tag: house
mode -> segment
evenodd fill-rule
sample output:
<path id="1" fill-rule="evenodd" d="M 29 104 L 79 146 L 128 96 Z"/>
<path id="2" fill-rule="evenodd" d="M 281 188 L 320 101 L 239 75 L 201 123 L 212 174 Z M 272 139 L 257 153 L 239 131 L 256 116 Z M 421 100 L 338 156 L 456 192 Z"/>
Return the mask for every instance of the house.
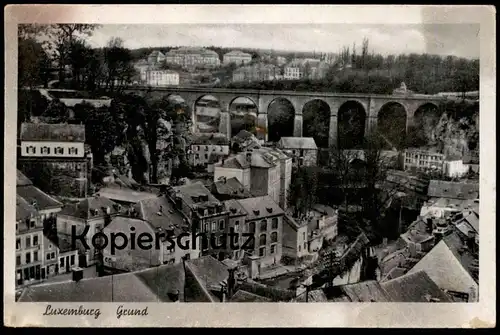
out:
<path id="1" fill-rule="evenodd" d="M 478 280 L 478 265 L 477 250 L 475 246 L 475 238 L 471 237 L 464 239 L 456 232 L 443 237 L 439 243 L 428 253 L 412 268 L 408 272 L 409 275 L 423 270 L 437 285 L 442 290 L 460 293 L 468 297 L 468 302 L 477 302 L 479 293 Z"/>
<path id="2" fill-rule="evenodd" d="M 252 55 L 238 50 L 234 50 L 223 55 L 223 64 L 226 65 L 233 63 L 237 65 L 244 65 L 250 63 L 252 60 Z"/>
<path id="3" fill-rule="evenodd" d="M 436 218 L 449 217 L 447 216 L 453 215 L 460 212 L 465 209 L 474 209 L 478 210 L 479 199 L 470 200 L 472 199 L 437 198 L 432 198 L 425 202 L 424 203 L 420 211 L 420 216 L 428 216 Z"/>
<path id="4" fill-rule="evenodd" d="M 40 166 L 45 166 L 53 170 L 62 170 L 57 177 L 64 184 L 73 188 L 68 195 L 72 196 L 83 197 L 90 177 L 90 172 L 89 168 L 92 164 L 92 155 L 89 150 L 85 145 L 85 125 L 63 124 L 31 123 L 22 123 L 20 130 L 20 153 L 18 156 L 18 166 L 21 171 L 33 173 L 33 170 Z"/>
<path id="5" fill-rule="evenodd" d="M 34 206 L 17 194 L 16 199 L 16 286 L 28 285 L 39 281 L 43 279 L 42 275 L 43 259 L 43 225 L 39 214 Z"/>
<path id="6" fill-rule="evenodd" d="M 429 217 L 418 217 L 408 228 L 406 232 L 400 235 L 401 239 L 404 241 L 409 252 L 409 257 L 414 258 L 420 259 L 422 256 L 433 248 L 435 244 L 436 238 L 433 234 L 434 228 L 439 224 L 433 218 Z M 444 222 L 445 228 L 450 228 L 452 227 L 447 227 L 446 222 Z"/>
<path id="7" fill-rule="evenodd" d="M 220 177 L 226 177 L 226 180 L 235 176 L 245 188 L 249 189 L 252 195 L 257 196 L 268 195 L 284 209 L 287 207 L 287 199 L 291 182 L 292 163 L 292 159 L 279 149 L 264 147 L 258 149 L 254 149 L 239 153 L 226 159 L 222 162 L 218 163 L 214 165 L 214 181 L 218 181 Z"/>
<path id="8" fill-rule="evenodd" d="M 168 195 L 177 210 L 183 213 L 191 227 L 197 233 L 202 233 L 201 243 L 201 255 L 213 255 L 222 261 L 229 253 L 227 249 L 227 235 L 229 232 L 228 221 L 229 223 L 229 211 L 224 207 L 222 202 L 216 199 L 204 185 L 199 181 L 185 185 L 173 187 L 168 190 Z"/>
<path id="9" fill-rule="evenodd" d="M 431 198 L 446 198 L 464 200 L 470 200 L 479 198 L 479 183 L 475 182 L 451 182 L 439 180 L 432 180 L 429 182 L 428 195 Z"/>
<path id="10" fill-rule="evenodd" d="M 17 180 L 16 193 L 27 202 L 36 209 L 45 230 L 51 229 L 55 226 L 57 215 L 62 209 L 63 204 L 33 185 L 31 181 L 17 169 Z"/>
<path id="11" fill-rule="evenodd" d="M 43 255 L 42 279 L 50 278 L 57 275 L 71 272 L 74 268 L 79 267 L 79 263 L 78 250 L 73 248 L 70 242 L 64 239 L 60 239 L 56 236 L 48 237 L 44 235 L 43 251 Z"/>
<path id="12" fill-rule="evenodd" d="M 258 258 L 254 264 L 254 269 L 251 270 L 251 274 L 255 274 L 255 269 L 259 274 L 261 269 L 280 262 L 282 254 L 283 222 L 284 212 L 272 198 L 268 195 L 264 196 L 250 198 L 237 200 L 246 213 L 244 226 L 242 231 L 246 233 L 252 233 L 254 237 L 253 250 L 247 250 L 247 253 Z"/>
<path id="13" fill-rule="evenodd" d="M 228 179 L 225 177 L 221 177 L 218 181 L 214 182 L 212 186 L 212 193 L 218 200 L 223 201 L 233 199 L 239 199 L 252 197 L 250 191 L 245 188 L 236 177 L 233 177 Z"/>
<path id="14" fill-rule="evenodd" d="M 380 284 L 382 288 L 386 293 L 389 298 L 388 302 L 452 302 L 449 296 L 442 290 L 438 286 L 427 274 L 425 271 L 418 271 L 406 274 L 397 278 L 386 281 Z"/>
<path id="15" fill-rule="evenodd" d="M 146 85 L 154 87 L 177 86 L 179 85 L 180 78 L 178 72 L 170 70 L 154 69 L 149 69 L 144 72 L 144 81 Z"/>
<path id="16" fill-rule="evenodd" d="M 184 68 L 191 70 L 197 68 L 216 68 L 220 66 L 220 59 L 218 54 L 214 51 L 209 49 L 194 47 L 180 47 L 182 48 L 173 49 L 166 53 L 166 62 L 172 64 L 176 64 Z"/>
<path id="17" fill-rule="evenodd" d="M 229 155 L 229 142 L 225 136 L 217 136 L 214 134 L 200 134 L 191 141 L 190 149 L 192 153 L 190 161 L 193 166 L 197 166 L 200 165 L 206 168 L 209 162 L 209 158 L 211 154 L 218 154 L 224 156 Z"/>
<path id="18" fill-rule="evenodd" d="M 318 149 L 313 137 L 282 137 L 278 143 L 278 147 L 282 149 L 286 153 L 290 154 L 292 157 L 292 163 L 296 166 L 315 166 L 317 162 Z"/>
<path id="19" fill-rule="evenodd" d="M 464 176 L 468 173 L 470 169 L 468 165 L 463 163 L 463 158 L 457 155 L 446 155 L 443 165 L 443 173 L 446 177 L 455 178 L 460 178 Z"/>
<path id="20" fill-rule="evenodd" d="M 166 58 L 164 54 L 160 51 L 159 50 L 155 50 L 151 52 L 152 53 L 148 56 L 147 60 L 149 64 L 155 65 L 164 62 Z"/>
<path id="21" fill-rule="evenodd" d="M 404 170 L 419 171 L 425 171 L 423 172 L 431 171 L 442 172 L 444 167 L 445 155 L 439 153 L 432 150 L 426 150 L 414 148 L 410 148 L 405 150 L 403 155 L 404 157 Z"/>
<path id="22" fill-rule="evenodd" d="M 257 63 L 255 64 L 246 66 L 236 69 L 233 73 L 233 82 L 253 82 L 266 81 L 277 80 L 281 79 L 281 69 L 273 64 Z"/>
<path id="23" fill-rule="evenodd" d="M 308 240 L 309 236 L 308 231 L 308 225 L 306 220 L 302 220 L 298 222 L 289 215 L 285 215 L 283 221 L 283 233 L 282 242 L 283 256 L 288 257 L 293 260 L 298 260 L 305 256 L 309 254 L 308 245 Z"/>
<path id="24" fill-rule="evenodd" d="M 116 203 L 121 205 L 124 207 L 131 207 L 140 201 L 148 199 L 156 198 L 157 194 L 153 193 L 137 191 L 125 188 L 118 188 L 107 187 L 99 189 L 95 196 L 109 199 Z"/>
<path id="25" fill-rule="evenodd" d="M 80 267 L 86 267 L 94 264 L 98 261 L 99 250 L 95 249 L 91 238 L 109 224 L 114 217 L 123 211 L 120 205 L 107 198 L 98 196 L 94 196 L 85 199 L 75 204 L 69 204 L 65 205 L 57 216 L 56 229 L 58 239 L 64 241 L 72 241 L 73 231 L 76 236 L 86 234 L 83 238 L 85 242 L 89 247 L 88 249 L 78 240 L 76 240 L 80 256 L 79 263 Z"/>
<path id="26" fill-rule="evenodd" d="M 260 142 L 254 134 L 246 130 L 241 130 L 240 132 L 231 138 L 231 150 L 236 153 L 250 149 L 256 148 L 260 147 Z"/>
<path id="27" fill-rule="evenodd" d="M 309 214 L 308 230 L 310 233 L 317 231 L 323 235 L 325 239 L 330 240 L 335 238 L 338 234 L 338 210 L 326 205 L 319 204 L 315 204 Z"/>
<path id="28" fill-rule="evenodd" d="M 186 219 L 177 211 L 167 197 L 162 196 L 155 198 L 142 200 L 134 206 L 135 213 L 134 217 L 145 221 L 155 228 L 155 232 L 169 234 L 176 245 L 172 246 L 171 243 L 164 241 L 163 254 L 161 260 L 162 264 L 176 264 L 181 263 L 183 258 L 191 259 L 195 259 L 199 257 L 200 252 L 199 243 L 196 248 L 190 243 L 192 230 Z M 185 234 L 190 235 L 178 240 L 181 234 Z M 185 251 L 178 245 L 187 246 Z"/>
<path id="29" fill-rule="evenodd" d="M 391 302 L 390 298 L 386 292 L 376 280 L 368 280 L 361 282 L 337 286 L 330 287 L 322 289 L 328 301 L 339 302 Z"/>
<path id="30" fill-rule="evenodd" d="M 245 219 L 248 214 L 245 209 L 237 200 L 232 199 L 223 201 L 225 209 L 229 211 L 229 221 L 228 226 L 230 233 L 232 230 L 238 235 L 235 237 L 233 237 L 233 243 L 230 236 L 228 243 L 232 253 L 230 258 L 235 261 L 239 261 L 243 258 L 245 250 L 241 250 L 241 248 L 246 241 L 246 239 L 242 234 L 244 230 L 246 220 Z M 232 242 L 235 247 L 234 249 L 231 245 Z"/>
<path id="31" fill-rule="evenodd" d="M 453 224 L 460 236 L 464 239 L 469 238 L 467 237 L 473 236 L 477 245 L 479 245 L 479 216 L 478 212 L 471 209 L 467 209 L 457 214 L 453 218 Z"/>

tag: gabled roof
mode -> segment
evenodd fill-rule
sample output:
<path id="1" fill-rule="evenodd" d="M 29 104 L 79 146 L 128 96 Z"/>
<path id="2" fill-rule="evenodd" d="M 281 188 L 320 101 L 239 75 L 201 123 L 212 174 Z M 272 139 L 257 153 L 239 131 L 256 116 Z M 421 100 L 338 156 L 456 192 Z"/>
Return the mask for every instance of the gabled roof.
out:
<path id="1" fill-rule="evenodd" d="M 16 187 L 17 194 L 38 210 L 42 210 L 55 208 L 62 207 L 63 204 L 47 194 L 36 187 L 32 185 Z"/>
<path id="2" fill-rule="evenodd" d="M 82 219 L 87 220 L 94 217 L 100 217 L 106 215 L 107 211 L 107 208 L 109 208 L 109 214 L 112 215 L 118 212 L 116 203 L 109 199 L 104 197 L 93 196 L 85 199 L 75 204 L 68 204 L 63 207 L 60 213 L 61 214 Z M 91 211 L 97 211 L 97 214 L 92 213 Z"/>
<path id="3" fill-rule="evenodd" d="M 20 231 L 21 231 L 28 228 L 25 224 L 24 220 L 32 217 L 33 216 L 37 215 L 37 211 L 34 206 L 33 206 L 24 199 L 18 195 L 16 195 L 16 221 L 24 221 L 21 223 L 24 227 L 19 227 Z"/>
<path id="4" fill-rule="evenodd" d="M 239 203 L 245 210 L 248 213 L 247 220 L 254 220 L 271 216 L 282 215 L 285 213 L 274 200 L 268 195 L 264 196 L 250 198 L 242 199 L 237 200 Z"/>
<path id="5" fill-rule="evenodd" d="M 385 291 L 377 281 L 373 280 L 370 280 L 357 283 L 339 286 L 325 289 L 326 296 L 329 297 L 335 301 L 362 302 L 389 302 L 390 298 Z"/>
<path id="6" fill-rule="evenodd" d="M 244 208 L 237 200 L 233 199 L 229 200 L 227 200 L 223 202 L 224 206 L 230 213 L 230 217 L 241 216 L 247 215 L 247 213 Z"/>
<path id="7" fill-rule="evenodd" d="M 389 297 L 389 301 L 394 302 L 428 302 L 432 298 L 438 299 L 439 302 L 452 302 L 450 298 L 445 294 L 427 274 L 426 272 L 421 270 L 422 271 L 413 272 L 385 282 L 381 284 L 381 286 Z"/>
<path id="8" fill-rule="evenodd" d="M 149 199 L 157 197 L 157 195 L 153 193 L 144 192 L 140 192 L 129 189 L 123 188 L 112 188 L 108 187 L 106 188 L 101 188 L 95 195 L 119 202 L 136 203 L 142 200 Z"/>
<path id="9" fill-rule="evenodd" d="M 202 182 L 199 181 L 185 185 L 179 186 L 174 187 L 173 189 L 176 195 L 177 196 L 181 197 L 184 202 L 189 206 L 203 202 L 204 203 L 221 204 L 219 200 L 217 200 L 209 190 L 204 186 Z M 194 199 L 200 197 L 200 196 L 204 196 L 209 199 L 206 201 L 200 201 Z"/>
<path id="10" fill-rule="evenodd" d="M 213 288 L 219 289 L 221 287 L 221 283 L 228 278 L 228 267 L 223 263 L 211 256 L 207 256 L 191 260 L 185 262 L 186 277 L 191 279 L 187 284 L 189 292 L 188 293 L 188 300 L 193 301 L 200 301 L 215 302 L 220 301 L 219 292 L 220 291 L 214 292 Z"/>
<path id="11" fill-rule="evenodd" d="M 214 183 L 215 190 L 217 194 L 224 195 L 239 197 L 251 197 L 251 193 L 246 189 L 244 187 L 235 176 L 224 180 L 219 180 Z"/>
<path id="12" fill-rule="evenodd" d="M 314 138 L 310 137 L 281 137 L 279 144 L 283 149 L 307 149 L 316 150 L 317 148 Z"/>
<path id="13" fill-rule="evenodd" d="M 428 193 L 428 197 L 438 197 L 460 199 L 475 199 L 479 198 L 479 183 L 461 182 L 451 182 L 439 180 L 431 180 L 429 184 Z"/>
<path id="14" fill-rule="evenodd" d="M 23 141 L 50 141 L 73 142 L 85 142 L 85 129 L 84 125 L 68 124 L 58 124 L 36 123 L 21 123 L 20 138 Z"/>

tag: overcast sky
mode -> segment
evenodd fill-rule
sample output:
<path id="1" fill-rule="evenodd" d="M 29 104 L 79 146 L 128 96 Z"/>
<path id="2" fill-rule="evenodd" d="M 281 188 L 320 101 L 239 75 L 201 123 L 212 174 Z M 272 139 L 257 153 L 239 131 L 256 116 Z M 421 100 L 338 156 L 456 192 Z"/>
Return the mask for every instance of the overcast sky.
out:
<path id="1" fill-rule="evenodd" d="M 221 25 L 207 24 L 119 25 L 103 25 L 87 40 L 92 46 L 99 47 L 104 46 L 111 37 L 121 37 L 125 42 L 125 46 L 129 48 L 179 46 L 218 46 L 232 48 L 255 48 L 298 51 L 337 52 L 344 45 L 352 46 L 353 41 L 360 48 L 363 37 L 368 37 L 370 49 L 380 54 L 426 53 L 444 55 L 452 55 L 469 58 L 479 58 L 479 24 L 429 24 L 393 25 L 327 24 L 315 25 L 295 24 L 251 24 L 241 25 L 229 24 Z"/>

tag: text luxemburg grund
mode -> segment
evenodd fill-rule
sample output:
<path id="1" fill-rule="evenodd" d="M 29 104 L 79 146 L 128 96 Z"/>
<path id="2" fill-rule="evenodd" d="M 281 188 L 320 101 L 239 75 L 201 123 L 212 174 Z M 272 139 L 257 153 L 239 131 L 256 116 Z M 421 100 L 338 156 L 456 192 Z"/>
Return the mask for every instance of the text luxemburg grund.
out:
<path id="1" fill-rule="evenodd" d="M 138 248 L 142 250 L 150 250 L 154 247 L 157 250 L 161 250 L 161 241 L 166 241 L 170 244 L 166 249 L 173 250 L 177 245 L 181 250 L 196 249 L 198 237 L 202 239 L 202 244 L 205 245 L 210 241 L 210 245 L 213 250 L 227 250 L 227 237 L 229 236 L 230 244 L 229 248 L 232 250 L 253 250 L 254 234 L 250 233 L 243 233 L 240 235 L 247 238 L 240 247 L 238 244 L 240 234 L 235 232 L 233 227 L 230 229 L 230 233 L 220 233 L 216 234 L 212 233 L 198 233 L 193 229 L 191 233 L 184 232 L 176 236 L 174 235 L 173 231 L 163 232 L 156 232 L 154 235 L 146 232 L 143 232 L 137 235 L 134 227 L 131 227 L 129 234 L 122 232 L 111 232 L 109 237 L 101 231 L 93 235 L 91 239 L 92 246 L 97 250 L 104 250 L 110 243 L 110 254 L 115 255 L 116 250 L 122 250 L 127 248 L 130 241 L 130 250 L 134 250 Z M 76 224 L 71 227 L 71 238 L 72 248 L 76 248 L 77 240 L 80 240 L 83 246 L 86 250 L 90 250 L 86 237 L 91 226 L 86 226 L 84 230 L 81 234 L 77 234 L 76 229 Z M 216 241 L 217 236 L 222 236 L 222 242 L 218 245 Z"/>

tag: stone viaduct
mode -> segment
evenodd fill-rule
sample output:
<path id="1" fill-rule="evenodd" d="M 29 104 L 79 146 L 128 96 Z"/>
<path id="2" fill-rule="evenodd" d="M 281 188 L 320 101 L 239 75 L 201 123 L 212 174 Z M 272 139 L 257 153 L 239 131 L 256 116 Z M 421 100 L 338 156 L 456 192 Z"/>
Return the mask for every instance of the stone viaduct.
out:
<path id="1" fill-rule="evenodd" d="M 407 95 L 384 95 L 353 93 L 340 93 L 288 91 L 254 90 L 240 89 L 185 87 L 176 87 L 159 87 L 155 88 L 145 87 L 127 89 L 126 92 L 133 92 L 142 95 L 148 92 L 154 97 L 163 97 L 171 95 L 179 95 L 192 109 L 194 114 L 196 102 L 203 97 L 209 95 L 218 99 L 221 109 L 220 131 L 231 136 L 231 131 L 229 110 L 232 103 L 238 98 L 247 98 L 254 103 L 258 111 L 257 124 L 260 127 L 268 128 L 268 108 L 273 101 L 280 98 L 288 100 L 294 108 L 294 136 L 301 137 L 303 133 L 303 111 L 307 103 L 316 100 L 320 100 L 326 103 L 330 110 L 329 133 L 329 145 L 337 143 L 338 122 L 337 120 L 340 108 L 347 102 L 355 102 L 364 108 L 365 116 L 365 136 L 369 134 L 376 128 L 379 113 L 386 104 L 396 103 L 400 105 L 406 110 L 406 127 L 413 125 L 415 112 L 423 105 L 431 104 L 439 108 L 440 104 L 447 99 L 441 97 L 415 94 Z"/>

